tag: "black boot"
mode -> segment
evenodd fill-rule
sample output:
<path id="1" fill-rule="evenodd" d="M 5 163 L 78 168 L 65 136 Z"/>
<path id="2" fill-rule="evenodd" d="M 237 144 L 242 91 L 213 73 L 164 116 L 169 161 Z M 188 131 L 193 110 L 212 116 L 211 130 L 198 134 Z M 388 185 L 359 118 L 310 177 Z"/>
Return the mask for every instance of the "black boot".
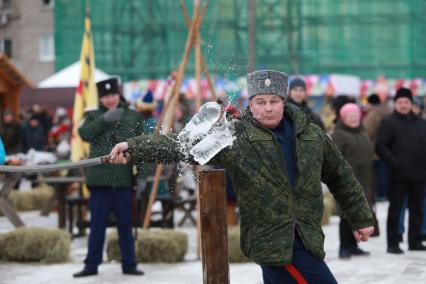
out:
<path id="1" fill-rule="evenodd" d="M 415 251 L 426 251 L 426 246 L 425 246 L 420 242 L 421 243 L 409 244 L 409 246 L 408 250 Z"/>
<path id="2" fill-rule="evenodd" d="M 370 255 L 370 252 L 365 251 L 361 249 L 358 247 L 355 247 L 351 248 L 351 255 L 360 256 L 365 256 Z"/>
<path id="3" fill-rule="evenodd" d="M 133 267 L 135 268 L 123 268 L 123 274 L 134 275 L 140 276 L 144 275 L 144 272 L 143 271 L 138 269 L 139 268 Z"/>
<path id="4" fill-rule="evenodd" d="M 403 254 L 404 252 L 404 251 L 400 249 L 398 245 L 394 245 L 396 246 L 388 246 L 387 251 L 388 253 L 397 254 Z"/>
<path id="5" fill-rule="evenodd" d="M 351 258 L 351 254 L 350 249 L 346 248 L 340 248 L 339 251 L 339 258 L 343 260 L 349 260 Z"/>
<path id="6" fill-rule="evenodd" d="M 73 274 L 74 279 L 75 278 L 91 276 L 96 275 L 98 274 L 97 270 L 91 270 L 84 268 L 83 270 L 77 273 Z"/>
<path id="7" fill-rule="evenodd" d="M 380 236 L 380 231 L 378 222 L 375 211 L 373 214 L 374 220 L 374 230 L 370 237 L 376 237 Z"/>

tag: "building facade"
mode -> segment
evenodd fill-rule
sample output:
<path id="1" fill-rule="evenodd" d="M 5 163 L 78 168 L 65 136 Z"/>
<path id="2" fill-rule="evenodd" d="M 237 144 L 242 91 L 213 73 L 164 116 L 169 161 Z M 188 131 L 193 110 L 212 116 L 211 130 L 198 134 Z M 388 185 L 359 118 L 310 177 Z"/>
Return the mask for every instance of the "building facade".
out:
<path id="1" fill-rule="evenodd" d="M 54 4 L 54 0 L 0 0 L 0 51 L 6 54 L 17 67 L 22 74 L 35 84 L 54 73 L 55 58 L 54 43 L 54 25 L 53 20 Z"/>

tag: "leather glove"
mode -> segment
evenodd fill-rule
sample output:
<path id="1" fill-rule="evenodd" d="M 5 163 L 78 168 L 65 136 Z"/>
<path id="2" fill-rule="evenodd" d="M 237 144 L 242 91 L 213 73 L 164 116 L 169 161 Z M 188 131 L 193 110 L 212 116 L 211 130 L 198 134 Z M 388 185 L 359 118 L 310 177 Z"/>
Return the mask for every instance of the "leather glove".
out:
<path id="1" fill-rule="evenodd" d="M 107 122 L 112 122 L 120 120 L 123 114 L 124 110 L 125 109 L 119 108 L 114 108 L 116 109 L 111 109 L 104 113 L 103 115 L 103 119 Z"/>

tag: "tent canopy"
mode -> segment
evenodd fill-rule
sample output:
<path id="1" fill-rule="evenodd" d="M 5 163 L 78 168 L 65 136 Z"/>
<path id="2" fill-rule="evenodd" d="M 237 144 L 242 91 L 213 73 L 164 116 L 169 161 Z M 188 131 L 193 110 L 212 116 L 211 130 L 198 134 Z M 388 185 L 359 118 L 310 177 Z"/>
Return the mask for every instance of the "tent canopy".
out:
<path id="1" fill-rule="evenodd" d="M 77 87 L 80 79 L 80 61 L 78 61 L 73 64 L 61 70 L 49 77 L 38 83 L 38 88 L 56 88 L 73 87 Z M 107 79 L 111 76 L 99 69 L 95 69 L 95 82 Z"/>

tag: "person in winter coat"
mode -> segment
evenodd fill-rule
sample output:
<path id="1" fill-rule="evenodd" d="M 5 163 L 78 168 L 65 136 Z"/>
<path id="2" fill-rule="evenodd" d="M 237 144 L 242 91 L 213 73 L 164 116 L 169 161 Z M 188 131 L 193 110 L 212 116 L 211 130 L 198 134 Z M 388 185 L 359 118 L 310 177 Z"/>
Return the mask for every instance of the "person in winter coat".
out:
<path id="1" fill-rule="evenodd" d="M 374 180 L 373 173 L 373 157 L 374 147 L 360 123 L 361 115 L 361 110 L 355 103 L 347 103 L 340 110 L 340 118 L 337 123 L 332 137 L 334 142 L 340 150 L 344 158 L 348 161 L 351 166 L 355 176 L 358 180 L 363 188 L 371 207 L 373 197 L 372 190 Z M 358 247 L 358 246 L 346 217 L 342 215 L 339 227 L 340 243 L 339 258 L 350 258 L 351 255 L 364 255 L 369 254 Z"/>
<path id="2" fill-rule="evenodd" d="M 45 135 L 45 137 L 44 137 L 47 142 L 48 138 L 48 134 L 52 126 L 52 116 L 49 114 L 47 109 L 38 104 L 33 104 L 31 107 L 30 112 L 34 118 L 36 118 L 39 122 L 44 131 Z"/>
<path id="3" fill-rule="evenodd" d="M 407 198 L 405 198 L 404 201 L 401 212 L 399 222 L 398 228 L 399 240 L 402 241 L 403 239 L 403 235 L 405 231 L 405 215 L 407 207 Z M 417 116 L 425 123 L 426 123 L 426 121 L 422 118 L 422 114 L 424 107 L 422 99 L 418 97 L 413 97 L 412 110 L 413 114 Z M 423 220 L 422 224 L 421 237 L 423 241 L 426 240 L 426 190 L 424 189 L 423 188 L 424 193 L 423 208 Z"/>
<path id="4" fill-rule="evenodd" d="M 6 153 L 4 145 L 2 140 L 0 137 L 0 163 L 1 165 L 5 163 L 6 159 Z"/>
<path id="5" fill-rule="evenodd" d="M 71 121 L 68 116 L 66 108 L 58 107 L 55 112 L 52 123 L 52 127 L 49 132 L 48 135 L 49 148 L 57 154 L 58 158 L 65 158 L 69 156 L 70 149 L 69 145 L 70 137 Z"/>
<path id="6" fill-rule="evenodd" d="M 15 154 L 19 153 L 22 149 L 22 128 L 19 122 L 14 119 L 14 112 L 10 109 L 5 109 L 3 113 L 3 124 L 2 122 L 0 133 L 4 143 L 5 148 L 8 154 Z"/>
<path id="7" fill-rule="evenodd" d="M 235 140 L 233 145 L 223 149 L 208 163 L 223 165 L 231 176 L 236 194 L 241 218 L 241 248 L 245 255 L 261 266 L 265 283 L 293 283 L 296 278 L 304 283 L 337 283 L 324 261 L 324 236 L 321 226 L 321 221 L 324 210 L 321 181 L 326 183 L 346 214 L 357 241 L 366 241 L 373 230 L 373 217 L 362 187 L 353 175 L 350 166 L 342 156 L 333 142 L 321 128 L 310 121 L 309 117 L 295 105 L 286 102 L 288 81 L 287 74 L 271 70 L 261 70 L 247 74 L 249 105 L 242 117 L 235 122 Z M 112 163 L 124 163 L 129 162 L 122 152 L 129 151 L 133 162 L 137 164 L 143 161 L 169 163 L 191 159 L 179 150 L 179 143 L 171 137 L 164 135 L 142 135 L 118 144 L 111 151 Z"/>
<path id="8" fill-rule="evenodd" d="M 417 116 L 422 120 L 425 125 L 426 121 L 423 117 L 424 107 L 424 103 L 423 98 L 415 97 L 413 99 L 413 104 L 412 109 L 413 113 Z M 424 195 L 423 206 L 423 220 L 421 233 L 421 237 L 424 242 L 426 239 L 426 182 L 425 182 L 423 191 Z M 400 221 L 400 225 L 404 223 L 405 218 L 401 218 Z M 405 215 L 403 213 L 401 217 Z"/>
<path id="9" fill-rule="evenodd" d="M 106 230 L 109 213 L 113 211 L 117 221 L 117 228 L 122 259 L 122 274 L 139 275 L 144 273 L 136 267 L 134 248 L 134 242 L 132 234 L 131 204 L 133 180 L 133 174 L 131 165 L 121 165 L 103 164 L 85 169 L 86 183 L 90 191 L 90 233 L 88 243 L 88 249 L 84 269 L 73 276 L 82 277 L 98 274 L 98 265 L 101 264 Z M 115 144 L 123 140 L 143 133 L 143 122 L 139 113 L 128 108 L 119 92 L 119 86 L 117 78 L 112 78 L 96 83 L 100 104 L 97 110 L 86 111 L 82 125 L 78 129 L 79 134 L 83 140 L 91 144 L 90 157 L 96 157 L 107 155 Z"/>
<path id="10" fill-rule="evenodd" d="M 25 153 L 32 149 L 39 151 L 44 151 L 47 145 L 46 133 L 40 123 L 39 119 L 32 113 L 29 119 L 23 126 L 23 150 Z"/>
<path id="11" fill-rule="evenodd" d="M 424 105 L 423 98 L 415 97 L 413 97 L 412 112 L 416 115 L 421 118 L 423 118 Z"/>
<path id="12" fill-rule="evenodd" d="M 371 94 L 368 98 L 369 108 L 363 120 L 363 126 L 373 145 L 376 144 L 378 128 L 382 119 L 392 113 L 392 108 L 386 104 L 381 102 L 379 96 L 376 94 Z M 385 162 L 377 155 L 376 151 L 374 151 L 374 169 L 376 177 L 375 179 L 376 183 L 375 190 L 377 197 L 381 200 L 386 200 L 387 198 L 389 185 L 388 182 L 388 170 Z"/>
<path id="13" fill-rule="evenodd" d="M 288 101 L 291 103 L 296 105 L 307 114 L 312 121 L 317 124 L 322 128 L 324 128 L 324 126 L 320 116 L 314 113 L 309 107 L 306 99 L 307 95 L 306 84 L 304 80 L 301 78 L 297 77 L 293 79 L 292 79 L 289 86 L 289 92 Z"/>
<path id="14" fill-rule="evenodd" d="M 426 246 L 422 244 L 421 236 L 422 216 L 423 186 L 426 178 L 426 174 L 425 170 L 426 166 L 426 130 L 424 122 L 417 116 L 412 113 L 412 105 L 413 97 L 411 91 L 405 88 L 400 88 L 394 97 L 395 109 L 393 113 L 382 120 L 380 124 L 377 139 L 376 149 L 378 154 L 386 163 L 390 169 L 389 180 L 390 187 L 389 194 L 389 205 L 387 223 L 387 253 L 400 254 L 404 252 L 399 248 L 398 226 L 401 210 L 405 197 L 408 197 L 409 219 L 408 246 L 408 250 L 426 250 Z"/>

